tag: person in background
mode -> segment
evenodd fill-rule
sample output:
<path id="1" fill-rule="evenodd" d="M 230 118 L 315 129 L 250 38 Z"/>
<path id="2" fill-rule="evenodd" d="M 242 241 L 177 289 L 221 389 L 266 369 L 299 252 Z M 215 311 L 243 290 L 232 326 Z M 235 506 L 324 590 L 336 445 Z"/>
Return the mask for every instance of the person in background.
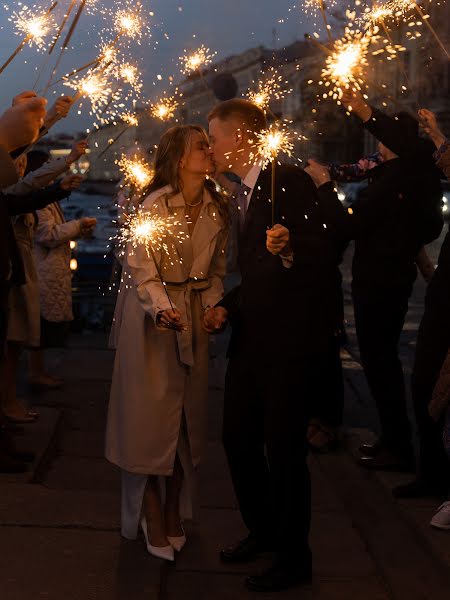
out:
<path id="1" fill-rule="evenodd" d="M 416 423 L 419 436 L 419 458 L 416 479 L 409 483 L 394 488 L 393 492 L 396 497 L 402 498 L 431 496 L 447 499 L 450 487 L 450 464 L 448 459 L 449 421 L 448 401 L 450 393 L 448 382 L 450 367 L 447 357 L 450 346 L 450 315 L 448 310 L 450 298 L 450 233 L 447 231 L 440 253 L 436 270 L 428 286 L 425 301 L 425 309 L 419 328 L 412 377 L 412 396 Z M 431 111 L 423 109 L 418 112 L 421 126 L 430 137 L 436 148 L 434 156 L 438 168 L 450 179 L 450 144 L 438 126 L 435 116 Z M 450 528 L 450 502 L 446 500 L 432 520 L 432 525 L 445 529 Z"/>

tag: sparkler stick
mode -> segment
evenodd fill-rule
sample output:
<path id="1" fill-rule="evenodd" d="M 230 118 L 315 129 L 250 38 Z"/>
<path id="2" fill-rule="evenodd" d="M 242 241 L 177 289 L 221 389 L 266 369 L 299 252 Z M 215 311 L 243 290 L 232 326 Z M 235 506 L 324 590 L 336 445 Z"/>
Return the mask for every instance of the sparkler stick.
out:
<path id="1" fill-rule="evenodd" d="M 33 25 L 31 22 L 28 28 L 29 32 L 24 38 L 16 49 L 7 60 L 0 68 L 0 74 L 4 71 L 29 41 L 38 36 L 38 33 L 32 29 Z M 54 10 L 58 3 L 56 0 L 51 6 L 44 14 L 41 18 L 40 22 L 41 28 L 45 27 L 45 18 Z M 40 32 L 43 33 L 45 34 L 47 32 Z"/>
<path id="2" fill-rule="evenodd" d="M 276 159 L 275 156 L 272 160 L 271 166 L 272 170 L 271 175 L 271 202 L 272 222 L 272 227 L 274 227 L 275 223 L 275 187 L 276 165 Z"/>
<path id="3" fill-rule="evenodd" d="M 71 2 L 69 6 L 65 15 L 64 16 L 60 26 L 57 34 L 51 46 L 50 47 L 48 54 L 51 55 L 61 35 L 64 28 L 73 9 L 77 1 L 78 0 L 71 0 Z"/>
<path id="4" fill-rule="evenodd" d="M 125 122 L 126 120 L 126 125 L 123 129 L 101 152 L 96 158 L 94 162 L 95 162 L 104 156 L 104 155 L 122 136 L 128 129 L 129 127 L 138 125 L 138 120 L 136 116 L 127 114 L 122 116 Z M 92 135 L 93 131 L 88 135 L 88 139 Z"/>
<path id="5" fill-rule="evenodd" d="M 319 4 L 319 7 L 324 23 L 328 38 L 328 39 L 330 46 L 333 42 L 333 41 L 330 28 L 328 24 L 325 7 L 323 0 L 318 0 Z"/>
<path id="6" fill-rule="evenodd" d="M 48 90 L 55 75 L 58 69 L 63 56 L 66 50 L 74 32 L 86 4 L 86 0 L 82 0 L 70 28 L 63 43 L 54 68 L 47 83 L 45 87 L 44 94 Z"/>
<path id="7" fill-rule="evenodd" d="M 435 39 L 439 46 L 443 51 L 450 61 L 450 54 L 447 49 L 438 35 L 436 31 L 429 21 L 429 19 L 422 10 L 420 6 L 414 1 L 412 3 L 414 7 L 418 13 L 425 23 L 431 33 Z"/>

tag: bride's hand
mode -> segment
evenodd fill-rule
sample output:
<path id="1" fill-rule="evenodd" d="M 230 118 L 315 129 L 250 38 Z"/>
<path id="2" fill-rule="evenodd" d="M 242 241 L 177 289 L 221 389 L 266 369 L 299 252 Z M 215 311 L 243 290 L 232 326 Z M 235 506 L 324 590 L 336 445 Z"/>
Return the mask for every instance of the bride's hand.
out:
<path id="1" fill-rule="evenodd" d="M 173 310 L 169 309 L 158 313 L 157 324 L 161 326 L 179 331 L 186 329 L 186 325 L 181 322 L 181 313 L 176 309 Z"/>

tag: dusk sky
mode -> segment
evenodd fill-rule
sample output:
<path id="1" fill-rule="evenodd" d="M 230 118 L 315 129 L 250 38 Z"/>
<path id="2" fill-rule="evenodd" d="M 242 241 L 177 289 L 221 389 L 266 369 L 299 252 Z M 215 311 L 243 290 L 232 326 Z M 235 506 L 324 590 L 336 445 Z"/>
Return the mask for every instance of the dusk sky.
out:
<path id="1" fill-rule="evenodd" d="M 177 83 L 182 77 L 179 71 L 178 59 L 185 48 L 193 49 L 202 44 L 217 52 L 217 60 L 260 44 L 269 47 L 273 47 L 274 27 L 276 31 L 277 46 L 281 47 L 303 37 L 304 31 L 317 29 L 305 19 L 295 0 L 147 0 L 143 0 L 144 10 L 155 12 L 151 20 L 151 38 L 146 37 L 140 46 L 134 44 L 127 55 L 140 62 L 144 83 L 144 97 L 155 97 L 155 86 L 162 90 L 168 87 L 167 78 L 172 75 Z M 25 89 L 33 88 L 37 73 L 41 68 L 47 55 L 27 46 L 1 75 L 0 106 L 6 108 L 15 94 Z M 111 24 L 111 18 L 105 20 L 99 15 L 84 14 L 81 18 L 70 49 L 66 53 L 58 71 L 59 77 L 71 69 L 84 64 L 96 56 L 96 45 L 101 39 L 100 29 Z M 14 34 L 14 25 L 7 20 L 12 11 L 19 8 L 18 2 L 8 2 L 8 10 L 0 6 L 0 62 L 4 62 L 20 42 L 21 38 Z M 57 126 L 56 130 L 74 131 L 89 127 L 91 120 L 85 106 L 80 117 L 75 110 L 66 120 Z M 42 76 L 37 89 L 44 87 L 50 69 L 55 63 L 58 52 L 54 52 Z M 64 10 L 70 0 L 60 0 L 58 8 L 53 12 L 59 23 Z M 98 0 L 104 8 L 121 7 L 121 2 Z M 37 6 L 48 7 L 51 1 L 36 0 Z M 59 86 L 53 89 L 53 93 L 59 95 L 66 88 Z M 158 74 L 162 76 L 161 83 L 157 78 Z M 51 101 L 52 97 L 50 93 L 46 96 Z"/>

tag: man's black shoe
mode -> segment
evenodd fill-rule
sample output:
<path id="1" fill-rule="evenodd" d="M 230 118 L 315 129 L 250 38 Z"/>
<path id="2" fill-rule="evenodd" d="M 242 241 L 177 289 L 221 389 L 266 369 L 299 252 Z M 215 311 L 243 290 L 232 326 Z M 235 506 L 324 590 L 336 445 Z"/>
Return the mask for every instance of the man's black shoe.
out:
<path id="1" fill-rule="evenodd" d="M 359 448 L 359 452 L 365 456 L 374 457 L 378 455 L 381 450 L 381 443 L 377 442 L 373 444 L 362 444 Z"/>
<path id="2" fill-rule="evenodd" d="M 446 499 L 448 490 L 443 486 L 435 482 L 422 478 L 418 478 L 406 484 L 396 486 L 392 491 L 392 495 L 396 498 L 418 498 L 431 497 L 439 499 Z"/>
<path id="3" fill-rule="evenodd" d="M 363 467 L 370 470 L 405 472 L 415 472 L 415 461 L 412 456 L 409 458 L 395 455 L 386 450 L 382 450 L 375 456 L 371 457 L 367 456 L 363 456 L 358 459 L 358 464 Z"/>
<path id="4" fill-rule="evenodd" d="M 297 569 L 289 568 L 279 563 L 272 566 L 258 575 L 248 577 L 245 581 L 247 588 L 253 591 L 260 592 L 272 592 L 281 591 L 295 586 L 312 584 L 312 574 L 310 568 L 302 570 L 301 568 Z"/>
<path id="5" fill-rule="evenodd" d="M 220 557 L 223 562 L 232 563 L 243 563 L 255 560 L 260 553 L 273 551 L 269 544 L 264 544 L 248 536 L 233 546 L 221 550 Z"/>

